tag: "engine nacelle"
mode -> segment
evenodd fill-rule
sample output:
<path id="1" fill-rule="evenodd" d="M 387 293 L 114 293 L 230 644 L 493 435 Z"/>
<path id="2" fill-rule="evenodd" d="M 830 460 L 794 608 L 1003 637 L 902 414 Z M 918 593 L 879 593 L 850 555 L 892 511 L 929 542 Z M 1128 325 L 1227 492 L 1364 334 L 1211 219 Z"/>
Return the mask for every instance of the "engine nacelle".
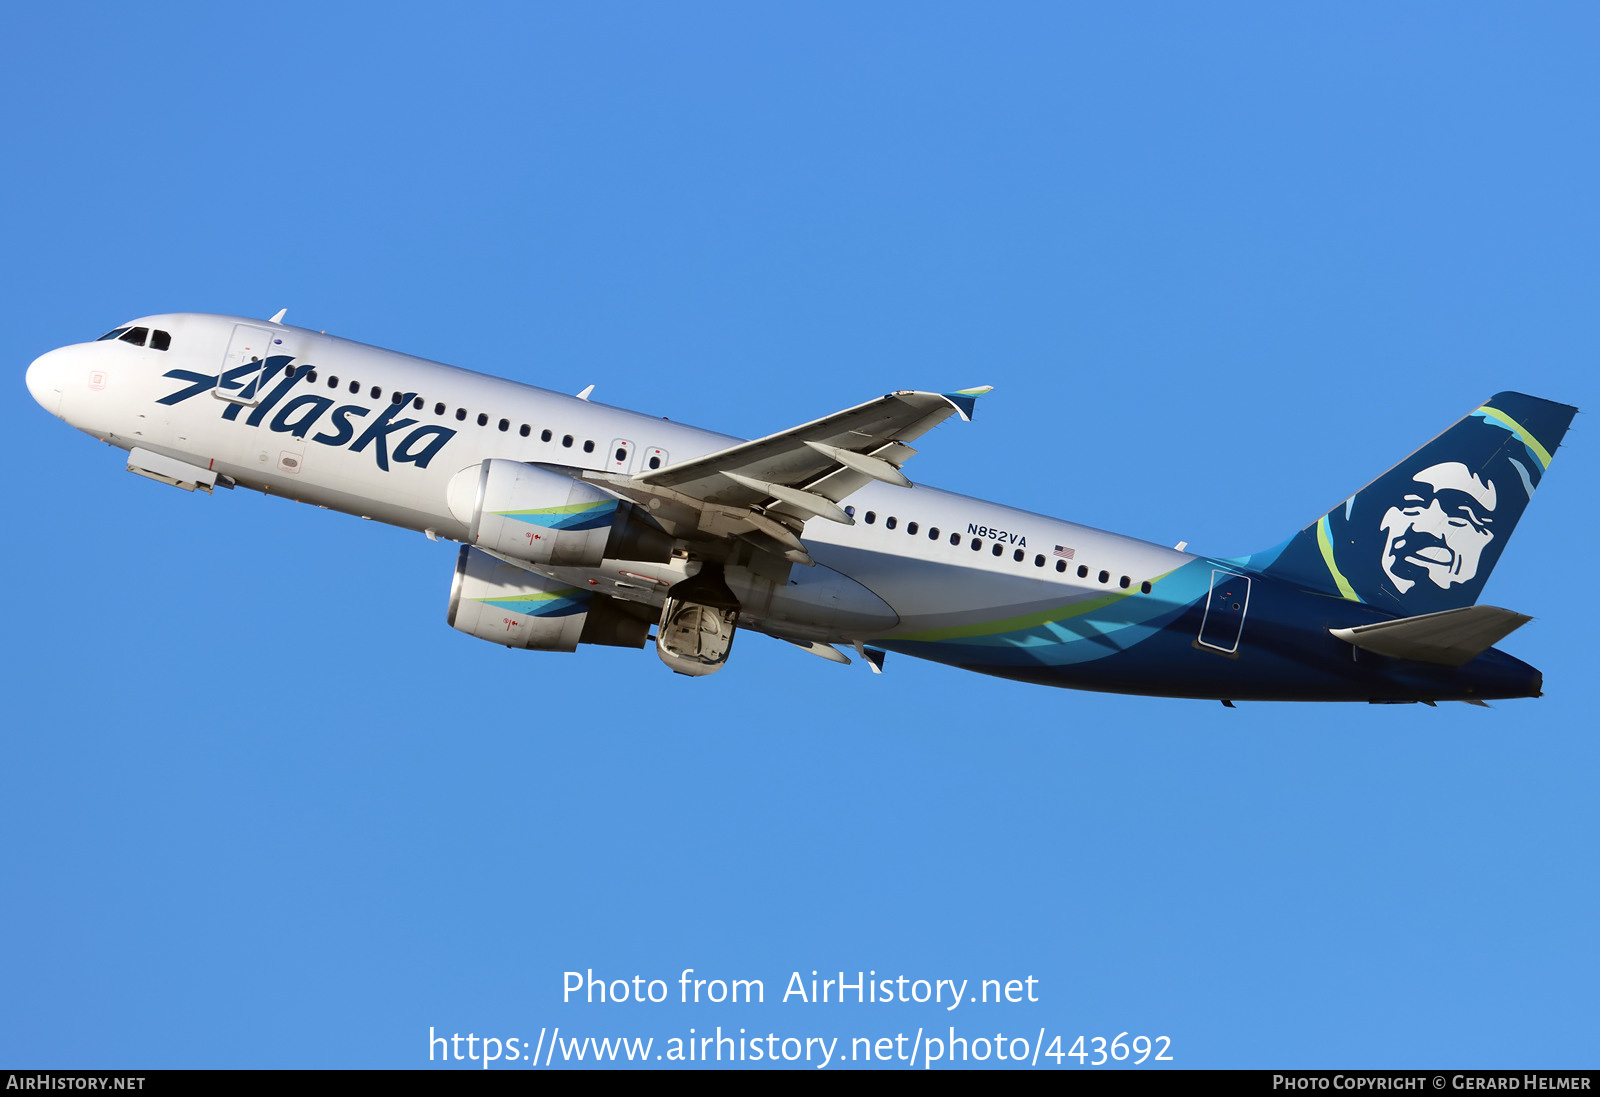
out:
<path id="1" fill-rule="evenodd" d="M 447 621 L 452 627 L 476 637 L 515 648 L 572 652 L 582 643 L 639 648 L 648 640 L 649 622 L 630 615 L 613 599 L 551 580 L 466 545 L 460 552 L 452 586 Z"/>
<path id="2" fill-rule="evenodd" d="M 491 459 L 455 475 L 446 493 L 451 514 L 468 526 L 467 544 L 539 565 L 595 567 L 605 558 L 658 562 L 670 560 L 672 543 L 668 536 L 636 515 L 633 507 L 580 480 L 533 465 L 505 459 Z"/>

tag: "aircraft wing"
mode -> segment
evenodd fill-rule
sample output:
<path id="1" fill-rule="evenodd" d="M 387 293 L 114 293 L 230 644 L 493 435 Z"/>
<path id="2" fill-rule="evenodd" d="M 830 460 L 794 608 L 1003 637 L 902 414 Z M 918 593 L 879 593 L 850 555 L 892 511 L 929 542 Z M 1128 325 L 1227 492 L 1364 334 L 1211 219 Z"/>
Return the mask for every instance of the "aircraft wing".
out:
<path id="1" fill-rule="evenodd" d="M 703 536 L 741 536 L 796 559 L 805 555 L 796 533 L 812 516 L 852 525 L 855 520 L 837 504 L 873 479 L 909 487 L 899 467 L 917 451 L 907 444 L 954 414 L 970 421 L 976 398 L 989 390 L 989 386 L 945 394 L 908 391 L 894 393 L 772 435 L 630 477 L 590 472 L 584 478 L 628 499 L 649 505 L 653 517 L 683 528 L 683 510 L 698 512 L 694 525 Z"/>

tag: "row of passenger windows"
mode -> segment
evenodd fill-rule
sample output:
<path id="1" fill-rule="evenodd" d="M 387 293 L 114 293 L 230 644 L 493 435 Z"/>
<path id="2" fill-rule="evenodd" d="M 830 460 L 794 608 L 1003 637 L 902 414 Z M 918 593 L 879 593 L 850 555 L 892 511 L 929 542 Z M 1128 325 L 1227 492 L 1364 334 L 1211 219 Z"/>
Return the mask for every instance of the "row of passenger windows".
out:
<path id="1" fill-rule="evenodd" d="M 1058 557 L 1055 561 L 1055 572 L 1064 574 L 1069 568 L 1068 559 Z M 1028 553 L 1020 547 L 1012 551 L 1013 562 L 1022 563 L 1027 559 Z M 1004 555 L 1006 546 L 999 542 L 991 542 L 991 554 L 996 557 Z M 898 528 L 899 520 L 894 515 L 883 519 L 884 528 L 892 530 Z M 1033 554 L 1033 565 L 1038 568 L 1044 568 L 1048 562 L 1045 554 Z M 926 532 L 928 540 L 937 541 L 941 539 L 941 530 L 937 527 L 929 527 Z M 1097 577 L 1100 584 L 1109 585 L 1113 577 L 1108 570 L 1100 570 Z M 906 534 L 913 536 L 918 535 L 920 527 L 916 521 L 909 521 L 905 526 Z M 1116 584 L 1122 589 L 1129 589 L 1133 582 L 1130 576 L 1121 575 Z M 1091 570 L 1087 565 L 1080 564 L 1075 568 L 1078 578 L 1088 578 Z M 951 532 L 948 536 L 949 545 L 960 546 L 963 536 L 958 532 Z M 984 540 L 973 536 L 970 540 L 970 549 L 976 552 L 982 550 Z M 863 521 L 869 525 L 875 524 L 878 517 L 874 511 L 864 512 Z M 1153 587 L 1149 581 L 1139 583 L 1140 592 L 1149 594 Z M 846 506 L 846 513 L 854 517 L 856 509 L 852 506 Z"/>
<path id="2" fill-rule="evenodd" d="M 304 379 L 307 383 L 317 383 L 319 371 L 313 366 L 290 366 L 286 367 L 286 376 L 294 378 L 300 370 L 305 370 Z M 413 410 L 423 411 L 427 403 L 422 396 L 415 396 L 410 403 Z M 326 381 L 327 388 L 335 390 L 342 388 L 339 376 L 329 375 Z M 433 414 L 444 417 L 449 410 L 445 402 L 434 402 Z M 360 381 L 350 380 L 346 386 L 349 393 L 359 395 L 363 387 Z M 383 400 L 384 388 L 373 384 L 369 390 L 371 399 Z M 559 443 L 565 448 L 573 448 L 577 442 L 572 434 L 564 434 Z M 480 411 L 475 418 L 477 426 L 484 427 L 490 425 L 490 416 Z M 530 424 L 522 423 L 518 429 L 519 437 L 529 438 L 534 430 Z M 468 420 L 469 411 L 458 406 L 454 411 L 454 419 L 463 422 Z M 390 403 L 401 404 L 406 394 L 393 389 L 389 396 Z M 509 432 L 512 426 L 510 419 L 500 418 L 496 428 L 501 432 Z M 595 440 L 584 440 L 581 445 L 583 453 L 593 453 L 596 448 Z M 541 431 L 539 437 L 542 442 L 548 443 L 554 441 L 553 431 L 547 428 Z M 654 469 L 661 467 L 662 460 L 659 455 L 651 454 L 647 467 Z M 614 456 L 616 461 L 625 462 L 628 458 L 627 450 L 619 447 Z"/>
<path id="3" fill-rule="evenodd" d="M 162 351 L 170 349 L 170 334 L 161 330 L 152 331 L 145 327 L 114 328 L 96 341 L 118 340 L 141 346 Z M 298 370 L 304 369 L 307 383 L 315 383 L 319 377 L 315 367 L 289 365 L 285 371 L 287 377 L 294 378 Z M 362 389 L 360 381 L 348 381 L 348 393 L 359 395 Z M 423 410 L 427 402 L 420 396 L 415 396 L 411 401 L 413 410 Z M 478 427 L 488 426 L 491 416 L 481 412 L 475 417 Z M 434 415 L 443 416 L 448 411 L 446 403 L 436 402 L 433 408 Z M 469 414 L 466 408 L 456 407 L 453 418 L 464 422 Z M 384 390 L 375 384 L 370 390 L 371 399 L 382 400 Z M 340 389 L 340 378 L 330 375 L 326 382 L 328 389 Z M 497 424 L 499 432 L 510 432 L 510 419 L 500 418 Z M 594 440 L 585 440 L 581 446 L 583 453 L 593 453 L 596 447 Z M 547 428 L 540 431 L 540 441 L 547 443 L 553 441 L 553 432 Z M 898 517 L 889 516 L 884 519 L 885 529 L 897 529 Z M 994 541 L 991 551 L 996 558 L 1004 554 L 1005 545 Z M 561 439 L 562 447 L 571 448 L 575 445 L 574 435 L 566 434 Z M 518 432 L 521 437 L 531 437 L 531 424 L 521 423 Z M 915 536 L 919 531 L 919 523 L 912 521 L 906 524 L 906 533 Z M 1042 568 L 1048 563 L 1044 554 L 1034 554 L 1034 566 Z M 1068 567 L 1067 559 L 1056 559 L 1055 570 L 1064 574 Z M 1020 548 L 1013 551 L 1014 562 L 1022 563 L 1028 555 Z M 648 464 L 651 469 L 659 468 L 662 462 L 659 455 L 651 455 Z M 877 514 L 868 510 L 863 517 L 867 525 L 876 524 Z M 949 543 L 954 546 L 960 545 L 962 534 L 953 531 L 949 536 Z M 1110 584 L 1110 572 L 1101 569 L 1097 580 L 1103 584 Z M 627 449 L 619 448 L 614 455 L 616 462 L 626 462 Z M 928 539 L 938 541 L 941 532 L 936 526 L 927 530 Z M 974 536 L 969 544 L 973 551 L 981 551 L 983 540 Z M 396 390 L 391 392 L 390 402 L 400 404 L 405 395 Z M 1131 587 L 1131 577 L 1124 575 L 1119 578 L 1119 586 L 1124 589 Z M 1077 568 L 1078 578 L 1087 578 L 1090 568 L 1080 564 Z M 1151 585 L 1148 581 L 1140 583 L 1142 593 L 1151 593 Z M 847 505 L 846 512 L 854 517 L 855 508 Z"/>
<path id="4" fill-rule="evenodd" d="M 138 346 L 164 351 L 170 348 L 171 338 L 169 332 L 141 327 L 117 327 L 95 341 L 119 340 Z M 314 366 L 296 366 L 291 364 L 285 370 L 286 376 L 293 379 L 301 369 L 305 371 L 305 381 L 315 383 L 319 377 Z M 651 454 L 647 466 L 653 470 L 662 466 L 662 457 L 658 454 Z M 358 395 L 362 392 L 362 383 L 353 380 L 348 382 L 348 393 Z M 521 423 L 517 431 L 525 439 L 533 434 L 531 424 Z M 510 432 L 511 420 L 500 417 L 496 428 L 501 432 Z M 410 404 L 418 412 L 424 409 L 426 402 L 421 396 L 415 396 Z M 595 440 L 584 440 L 581 447 L 583 453 L 593 453 L 596 448 Z M 444 402 L 436 402 L 433 409 L 434 415 L 445 416 L 448 410 Z M 489 426 L 490 415 L 481 412 L 475 417 L 479 427 Z M 573 435 L 562 435 L 561 444 L 564 448 L 573 448 L 576 441 Z M 327 388 L 336 390 L 342 387 L 338 376 L 328 376 Z M 371 399 L 382 400 L 384 390 L 375 384 L 370 389 Z M 468 409 L 457 407 L 453 417 L 458 421 L 467 421 Z M 550 428 L 540 431 L 540 441 L 547 443 L 553 441 L 554 436 Z M 392 391 L 389 398 L 392 403 L 399 404 L 405 397 L 400 391 Z M 617 462 L 626 462 L 628 455 L 625 449 L 619 448 L 614 456 Z"/>
<path id="5" fill-rule="evenodd" d="M 96 341 L 118 340 L 141 346 L 162 351 L 170 349 L 170 334 L 161 330 L 152 331 L 145 327 L 114 328 Z M 318 377 L 316 368 L 290 365 L 284 371 L 291 380 L 303 368 L 306 382 L 315 383 Z M 475 417 L 478 427 L 489 426 L 490 415 L 481 412 Z M 456 407 L 453 418 L 464 422 L 469 414 L 466 408 Z M 522 438 L 530 437 L 533 427 L 523 422 L 517 431 Z M 360 381 L 348 381 L 348 392 L 359 395 L 362 388 Z M 446 403 L 436 402 L 433 409 L 435 415 L 444 416 L 448 411 Z M 371 399 L 382 400 L 384 390 L 375 384 L 370 390 Z M 596 447 L 594 440 L 585 440 L 581 446 L 583 453 L 593 453 Z M 500 418 L 497 424 L 499 432 L 508 432 L 511 425 L 510 419 Z M 540 431 L 540 441 L 547 443 L 553 441 L 553 432 L 547 428 Z M 898 517 L 889 516 L 884 519 L 885 529 L 897 529 Z M 417 395 L 411 402 L 414 410 L 422 411 L 427 402 Z M 340 389 L 340 379 L 330 374 L 326 383 L 329 389 Z M 562 447 L 571 448 L 575 445 L 574 435 L 566 434 L 561 439 Z M 911 520 L 906 526 L 907 535 L 917 535 L 920 524 Z M 1048 563 L 1044 554 L 1034 554 L 1034 566 L 1042 568 Z M 1005 546 L 994 541 L 991 551 L 996 558 L 1004 554 Z M 1067 572 L 1067 559 L 1056 559 L 1055 570 L 1059 573 Z M 1013 551 L 1014 562 L 1022 563 L 1028 555 L 1020 548 Z M 1110 572 L 1101 569 L 1097 580 L 1103 584 L 1110 584 Z M 627 449 L 619 448 L 614 455 L 616 462 L 626 462 Z M 936 526 L 927 530 L 928 539 L 938 541 L 941 532 Z M 974 536 L 969 544 L 973 551 L 981 551 L 983 540 Z M 863 517 L 867 525 L 875 524 L 878 515 L 868 510 Z M 961 543 L 961 534 L 953 531 L 949 536 L 949 543 L 955 547 Z M 648 464 L 651 469 L 660 468 L 661 456 L 651 455 Z M 400 404 L 405 395 L 396 390 L 391 392 L 390 402 Z M 1119 578 L 1119 586 L 1124 589 L 1131 587 L 1131 577 L 1124 575 Z M 1090 568 L 1080 564 L 1077 568 L 1078 578 L 1087 578 Z M 1151 585 L 1148 581 L 1140 583 L 1142 593 L 1151 593 Z M 846 512 L 854 517 L 855 508 L 847 505 Z"/>
<path id="6" fill-rule="evenodd" d="M 171 337 L 169 333 L 163 330 L 153 330 L 141 326 L 116 328 L 100 337 L 96 341 L 118 340 L 142 347 L 147 345 L 151 349 L 166 351 L 170 348 Z"/>

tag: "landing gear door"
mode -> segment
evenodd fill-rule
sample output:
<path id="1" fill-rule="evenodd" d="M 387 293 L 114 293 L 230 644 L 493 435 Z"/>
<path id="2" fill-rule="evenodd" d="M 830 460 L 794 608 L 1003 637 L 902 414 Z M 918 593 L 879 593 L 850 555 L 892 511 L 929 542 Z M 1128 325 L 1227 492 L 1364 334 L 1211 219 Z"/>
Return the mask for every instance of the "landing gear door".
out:
<path id="1" fill-rule="evenodd" d="M 1248 608 L 1251 581 L 1247 577 L 1223 570 L 1213 570 L 1209 596 L 1198 639 L 1201 645 L 1225 653 L 1235 653 L 1239 645 L 1243 624 Z"/>
<path id="2" fill-rule="evenodd" d="M 274 373 L 283 365 L 282 359 L 276 366 L 271 364 L 274 335 L 268 330 L 242 324 L 235 326 L 213 394 L 220 399 L 247 406 L 258 404 Z"/>

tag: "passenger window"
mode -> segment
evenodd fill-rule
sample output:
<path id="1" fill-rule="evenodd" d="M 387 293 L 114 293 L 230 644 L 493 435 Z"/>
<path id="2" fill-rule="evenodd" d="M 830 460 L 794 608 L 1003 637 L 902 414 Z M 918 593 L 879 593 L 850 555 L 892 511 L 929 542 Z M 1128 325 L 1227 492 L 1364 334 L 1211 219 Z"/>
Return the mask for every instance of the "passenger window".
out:
<path id="1" fill-rule="evenodd" d="M 1013 554 L 1013 558 L 1015 562 L 1022 562 L 1026 556 L 1022 549 L 1016 549 Z"/>
<path id="2" fill-rule="evenodd" d="M 1089 570 L 1086 565 L 1080 565 L 1077 570 L 1077 574 L 1079 578 L 1085 578 L 1089 575 Z"/>
<path id="3" fill-rule="evenodd" d="M 424 400 L 419 396 L 413 400 L 413 410 L 422 410 L 424 406 Z"/>
<path id="4" fill-rule="evenodd" d="M 950 535 L 950 544 L 953 546 L 959 545 L 960 539 L 960 534 L 956 532 L 952 532 Z"/>
<path id="5" fill-rule="evenodd" d="M 853 518 L 856 512 L 854 506 L 847 506 L 843 509 L 847 515 Z"/>
<path id="6" fill-rule="evenodd" d="M 317 373 L 314 367 L 309 369 L 306 375 L 306 379 L 308 383 L 314 383 L 317 379 Z"/>
<path id="7" fill-rule="evenodd" d="M 360 388 L 360 383 L 357 381 L 351 381 L 348 387 L 350 394 L 359 394 Z"/>
<path id="8" fill-rule="evenodd" d="M 337 376 L 331 375 L 329 376 L 327 384 L 330 389 L 337 389 L 339 384 L 339 380 Z"/>
<path id="9" fill-rule="evenodd" d="M 509 430 L 509 420 L 505 419 L 501 419 L 498 424 L 498 431 L 505 432 Z"/>
<path id="10" fill-rule="evenodd" d="M 931 541 L 937 541 L 941 535 L 938 527 L 931 527 L 928 532 L 928 536 Z"/>
<path id="11" fill-rule="evenodd" d="M 371 398 L 375 400 L 382 398 L 382 390 L 380 386 L 375 385 L 371 387 L 370 394 Z"/>
<path id="12" fill-rule="evenodd" d="M 1127 589 L 1131 583 L 1131 578 L 1125 575 L 1120 578 L 1120 582 L 1119 584 L 1122 589 Z"/>
<path id="13" fill-rule="evenodd" d="M 128 342 L 133 345 L 138 346 L 144 346 L 148 335 L 149 329 L 144 327 L 135 327 L 127 330 L 120 338 L 120 341 Z"/>
<path id="14" fill-rule="evenodd" d="M 1035 567 L 1043 567 L 1045 564 L 1045 557 L 1041 554 L 1035 556 Z"/>
<path id="15" fill-rule="evenodd" d="M 391 402 L 396 405 L 400 405 L 404 400 L 404 395 L 398 391 L 394 391 L 391 395 Z"/>
<path id="16" fill-rule="evenodd" d="M 615 452 L 614 458 L 616 462 L 623 463 L 627 461 L 628 456 L 627 449 L 619 447 Z"/>
<path id="17" fill-rule="evenodd" d="M 525 438 L 529 437 L 531 433 L 531 426 L 525 423 L 520 426 L 520 436 Z"/>
<path id="18" fill-rule="evenodd" d="M 996 557 L 1001 556 L 1004 550 L 1002 545 L 997 542 L 992 545 L 992 554 Z"/>
<path id="19" fill-rule="evenodd" d="M 1067 565 L 1065 560 L 1057 560 L 1055 567 L 1055 570 L 1059 573 L 1063 573 L 1066 571 Z"/>
<path id="20" fill-rule="evenodd" d="M 167 351 L 170 346 L 170 333 L 160 330 L 156 330 L 151 334 L 150 348 L 161 351 Z"/>
<path id="21" fill-rule="evenodd" d="M 897 517 L 891 516 L 886 518 L 885 525 L 887 529 L 895 529 L 897 525 Z"/>
<path id="22" fill-rule="evenodd" d="M 434 415 L 443 415 L 446 410 L 446 405 L 442 402 L 437 402 L 434 407 Z"/>
<path id="23" fill-rule="evenodd" d="M 582 448 L 585 453 L 593 453 L 595 448 L 595 443 L 591 440 L 586 440 Z"/>
<path id="24" fill-rule="evenodd" d="M 652 470 L 660 467 L 661 463 L 660 458 L 656 456 L 651 456 L 649 460 L 649 466 Z"/>
<path id="25" fill-rule="evenodd" d="M 286 378 L 293 379 L 296 374 L 296 367 L 291 364 L 285 367 L 284 373 Z"/>
<path id="26" fill-rule="evenodd" d="M 1101 584 L 1105 584 L 1109 582 L 1109 572 L 1104 570 L 1099 572 L 1098 580 Z"/>
<path id="27" fill-rule="evenodd" d="M 1151 583 L 1147 581 L 1141 583 L 1140 589 L 1142 593 L 1147 594 L 1151 593 L 1152 589 Z"/>
<path id="28" fill-rule="evenodd" d="M 915 535 L 918 531 L 918 523 L 913 521 L 907 524 L 907 531 L 908 535 Z"/>
<path id="29" fill-rule="evenodd" d="M 868 524 L 873 524 L 876 520 L 876 514 L 872 510 L 865 513 L 865 522 Z"/>
<path id="30" fill-rule="evenodd" d="M 982 544 L 981 539 L 975 537 L 972 538 L 970 546 L 973 551 L 980 551 Z"/>
<path id="31" fill-rule="evenodd" d="M 561 443 L 563 447 L 568 448 L 572 447 L 574 440 L 573 436 L 569 435 L 564 435 Z"/>
<path id="32" fill-rule="evenodd" d="M 553 435 L 549 429 L 546 429 L 541 432 L 541 441 L 548 443 L 552 440 Z"/>
<path id="33" fill-rule="evenodd" d="M 477 425 L 484 426 L 488 424 L 488 417 L 486 413 L 479 413 L 477 417 Z"/>
<path id="34" fill-rule="evenodd" d="M 455 414 L 455 418 L 459 421 L 465 421 L 467 413 L 466 409 L 457 407 Z"/>

